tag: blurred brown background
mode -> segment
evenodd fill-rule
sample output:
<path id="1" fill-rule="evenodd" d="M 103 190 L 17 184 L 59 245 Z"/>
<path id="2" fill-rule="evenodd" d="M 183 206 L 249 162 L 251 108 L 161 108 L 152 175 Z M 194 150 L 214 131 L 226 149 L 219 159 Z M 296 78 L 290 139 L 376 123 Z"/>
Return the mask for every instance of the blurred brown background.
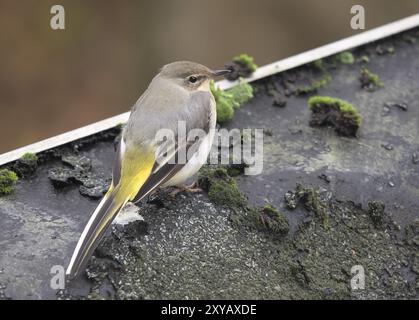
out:
<path id="1" fill-rule="evenodd" d="M 127 111 L 137 99 L 159 67 L 168 62 L 183 59 L 197 61 L 212 67 L 220 67 L 234 55 L 243 52 L 253 55 L 257 63 L 261 65 L 331 42 L 358 32 L 350 28 L 350 7 L 355 4 L 362 4 L 366 10 L 366 28 L 369 29 L 419 12 L 418 0 L 251 0 L 229 0 L 195 1 L 189 0 L 127 1 L 60 0 L 51 1 L 29 0 L 0 0 L 0 153 Z M 50 9 L 53 4 L 63 4 L 66 14 L 66 31 L 53 31 L 50 27 Z"/>

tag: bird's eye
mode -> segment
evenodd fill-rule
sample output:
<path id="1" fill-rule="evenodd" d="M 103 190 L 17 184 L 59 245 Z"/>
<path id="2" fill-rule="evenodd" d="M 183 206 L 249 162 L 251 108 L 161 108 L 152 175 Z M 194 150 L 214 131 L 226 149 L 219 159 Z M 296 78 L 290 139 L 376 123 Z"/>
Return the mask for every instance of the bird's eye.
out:
<path id="1" fill-rule="evenodd" d="M 194 76 L 190 76 L 188 79 L 190 83 L 196 83 L 197 79 L 198 78 Z"/>

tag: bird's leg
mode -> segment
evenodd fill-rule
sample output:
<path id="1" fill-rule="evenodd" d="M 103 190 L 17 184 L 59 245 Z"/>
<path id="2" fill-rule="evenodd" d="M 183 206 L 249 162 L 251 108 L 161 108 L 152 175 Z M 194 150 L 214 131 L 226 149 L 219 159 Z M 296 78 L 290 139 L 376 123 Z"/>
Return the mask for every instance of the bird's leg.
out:
<path id="1" fill-rule="evenodd" d="M 194 193 L 202 192 L 203 191 L 199 186 L 196 180 L 195 182 L 194 182 L 188 186 L 183 186 L 185 192 L 189 192 Z"/>
<path id="2" fill-rule="evenodd" d="M 169 193 L 169 196 L 174 197 L 180 192 L 195 193 L 202 192 L 202 191 L 201 187 L 200 189 L 197 182 L 193 182 L 191 185 L 187 186 L 183 185 L 179 186 L 176 186 L 174 190 Z"/>

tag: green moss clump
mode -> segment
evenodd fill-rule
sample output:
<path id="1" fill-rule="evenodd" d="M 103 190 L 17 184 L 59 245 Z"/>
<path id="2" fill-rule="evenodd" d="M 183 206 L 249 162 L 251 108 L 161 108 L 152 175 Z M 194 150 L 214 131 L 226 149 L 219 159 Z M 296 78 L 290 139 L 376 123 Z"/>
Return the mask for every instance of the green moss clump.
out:
<path id="1" fill-rule="evenodd" d="M 354 55 L 350 52 L 348 51 L 344 51 L 346 52 L 342 52 L 337 55 L 338 60 L 343 64 L 347 64 L 350 65 L 354 63 L 355 61 Z"/>
<path id="2" fill-rule="evenodd" d="M 417 40 L 416 37 L 409 34 L 403 34 L 402 39 L 406 42 L 410 44 L 415 44 Z"/>
<path id="3" fill-rule="evenodd" d="M 13 187 L 18 180 L 18 177 L 15 172 L 12 171 L 7 169 L 3 169 L 1 170 L 0 171 L 0 195 L 7 195 L 13 192 Z"/>
<path id="4" fill-rule="evenodd" d="M 217 102 L 217 122 L 220 123 L 226 122 L 230 120 L 234 117 L 234 110 L 232 105 L 229 101 L 229 100 L 224 97 L 221 97 Z"/>
<path id="5" fill-rule="evenodd" d="M 225 206 L 233 210 L 230 216 L 231 222 L 238 227 L 243 226 L 260 231 L 266 231 L 276 235 L 282 236 L 287 234 L 289 230 L 289 225 L 287 220 L 284 215 L 271 205 L 266 205 L 262 208 L 256 208 L 250 205 L 238 188 L 235 180 L 228 174 L 228 170 L 222 167 L 203 167 L 198 174 L 198 183 L 201 188 L 207 192 L 211 201 L 218 205 Z"/>
<path id="6" fill-rule="evenodd" d="M 248 165 L 244 163 L 239 163 L 241 164 L 230 164 L 226 166 L 227 174 L 228 172 L 229 176 L 234 177 L 241 175 L 244 173 L 246 167 L 248 167 Z M 242 136 L 242 144 L 243 142 L 243 134 Z"/>
<path id="7" fill-rule="evenodd" d="M 120 123 L 116 125 L 115 128 L 120 131 L 122 131 L 124 128 L 126 124 L 127 123 Z"/>
<path id="8" fill-rule="evenodd" d="M 38 158 L 36 154 L 32 153 L 25 153 L 21 158 L 16 161 L 13 167 L 14 171 L 18 174 L 19 177 L 23 177 L 28 176 L 34 173 L 36 170 L 38 166 Z"/>
<path id="9" fill-rule="evenodd" d="M 379 227 L 383 225 L 384 221 L 385 213 L 385 207 L 384 203 L 376 201 L 373 201 L 368 203 L 368 213 L 375 227 Z"/>
<path id="10" fill-rule="evenodd" d="M 201 188 L 208 193 L 209 198 L 216 204 L 229 207 L 238 209 L 239 208 L 244 209 L 247 205 L 247 201 L 241 193 L 238 188 L 235 180 L 229 176 L 227 170 L 224 168 L 216 168 L 204 167 L 199 171 L 198 176 L 198 183 Z"/>
<path id="11" fill-rule="evenodd" d="M 296 88 L 293 93 L 297 96 L 304 95 L 308 95 L 316 93 L 320 88 L 324 87 L 331 82 L 332 78 L 330 74 L 328 72 L 326 68 L 326 64 L 325 60 L 321 59 L 319 59 L 311 63 L 313 67 L 318 70 L 322 73 L 322 77 L 318 79 L 314 80 L 311 81 L 309 85 L 301 86 Z"/>
<path id="12" fill-rule="evenodd" d="M 243 82 L 241 82 L 241 84 L 230 89 L 226 91 L 228 95 L 232 95 L 233 98 L 232 103 L 233 101 L 233 106 L 234 108 L 238 108 L 243 104 L 247 102 L 252 98 L 253 98 L 253 88 L 250 84 Z"/>
<path id="13" fill-rule="evenodd" d="M 276 208 L 268 204 L 261 208 L 256 208 L 248 206 L 246 210 L 242 212 L 234 212 L 230 217 L 231 222 L 235 225 L 239 227 L 243 226 L 247 228 L 263 232 L 267 232 L 275 236 L 285 236 L 289 231 L 289 224 L 287 220 L 283 214 L 279 212 Z"/>
<path id="14" fill-rule="evenodd" d="M 390 45 L 388 46 L 384 45 L 378 45 L 376 48 L 376 53 L 379 55 L 394 54 L 395 50 L 394 46 Z"/>
<path id="15" fill-rule="evenodd" d="M 331 81 L 331 77 L 330 74 L 324 74 L 322 78 L 321 79 L 312 81 L 310 85 L 308 86 L 304 86 L 296 88 L 294 92 L 295 95 L 306 95 L 316 93 L 318 89 L 319 89 L 327 85 Z"/>
<path id="16" fill-rule="evenodd" d="M 324 72 L 326 69 L 324 63 L 325 62 L 321 59 L 319 59 L 313 62 L 313 66 L 317 69 Z"/>
<path id="17" fill-rule="evenodd" d="M 370 60 L 368 56 L 366 55 L 361 56 L 358 60 L 359 62 L 364 63 L 369 63 Z"/>
<path id="18" fill-rule="evenodd" d="M 329 223 L 329 216 L 327 204 L 321 198 L 318 190 L 310 187 L 305 187 L 299 183 L 296 188 L 294 196 L 297 202 L 303 204 L 306 210 L 313 212 L 315 215 L 323 221 L 323 226 L 328 229 Z"/>
<path id="19" fill-rule="evenodd" d="M 252 72 L 253 72 L 257 69 L 257 65 L 254 62 L 254 58 L 248 55 L 248 54 L 243 53 L 236 56 L 234 57 L 232 61 L 237 63 L 245 67 Z"/>
<path id="20" fill-rule="evenodd" d="M 232 119 L 234 115 L 234 109 L 239 108 L 243 104 L 250 100 L 253 96 L 253 87 L 247 83 L 243 82 L 236 86 L 231 89 L 224 91 L 220 89 L 215 87 L 214 82 L 211 82 L 210 85 L 211 91 L 213 95 L 216 102 L 217 114 L 217 122 L 222 123 L 228 121 Z"/>
<path id="21" fill-rule="evenodd" d="M 362 118 L 357 109 L 351 104 L 343 100 L 337 98 L 326 96 L 312 96 L 308 101 L 309 108 L 315 113 L 316 109 L 323 108 L 329 106 L 336 106 L 344 116 L 348 118 L 353 119 L 359 128 L 362 122 Z"/>
<path id="22" fill-rule="evenodd" d="M 369 91 L 374 91 L 379 88 L 383 87 L 384 85 L 377 74 L 372 73 L 370 70 L 365 67 L 364 66 L 361 70 L 361 75 L 359 79 L 361 83 L 361 87 L 368 90 Z"/>
<path id="23" fill-rule="evenodd" d="M 266 204 L 259 212 L 259 224 L 262 229 L 266 229 L 280 235 L 286 235 L 289 231 L 289 224 L 287 220 L 283 214 L 279 212 L 276 208 L 269 204 Z"/>
<path id="24" fill-rule="evenodd" d="M 218 123 L 222 123 L 228 121 L 232 119 L 234 115 L 234 107 L 233 102 L 232 95 L 227 94 L 226 92 L 220 89 L 216 88 L 213 82 L 210 83 L 210 88 L 213 95 L 216 103 L 217 115 L 217 121 Z"/>
<path id="25" fill-rule="evenodd" d="M 19 159 L 22 161 L 29 164 L 33 164 L 37 163 L 38 159 L 37 155 L 33 153 L 26 153 Z"/>

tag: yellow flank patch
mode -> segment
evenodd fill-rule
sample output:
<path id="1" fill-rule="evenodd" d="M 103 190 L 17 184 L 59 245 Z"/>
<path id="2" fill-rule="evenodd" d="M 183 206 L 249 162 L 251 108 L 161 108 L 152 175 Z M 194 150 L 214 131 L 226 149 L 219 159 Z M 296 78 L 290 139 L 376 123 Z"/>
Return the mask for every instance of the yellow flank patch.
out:
<path id="1" fill-rule="evenodd" d="M 142 148 L 135 149 L 129 148 L 125 153 L 122 161 L 121 172 L 121 178 L 118 186 L 119 188 L 116 197 L 116 203 L 124 203 L 129 200 L 133 200 L 136 195 L 149 176 L 154 165 L 155 159 L 155 154 L 154 150 Z"/>

